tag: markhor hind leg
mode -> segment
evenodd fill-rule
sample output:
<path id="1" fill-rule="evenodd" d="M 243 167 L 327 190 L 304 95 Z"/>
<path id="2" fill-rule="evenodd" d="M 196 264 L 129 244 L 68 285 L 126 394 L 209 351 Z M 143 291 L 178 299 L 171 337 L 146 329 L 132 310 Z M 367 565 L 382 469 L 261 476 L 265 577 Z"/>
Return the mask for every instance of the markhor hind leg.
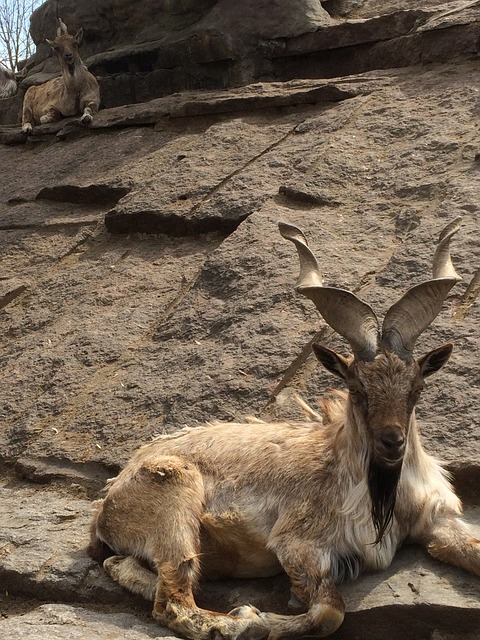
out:
<path id="1" fill-rule="evenodd" d="M 107 573 L 118 583 L 123 587 L 136 594 L 140 595 L 147 600 L 154 601 L 157 583 L 157 575 L 145 567 L 135 558 L 131 556 L 111 556 L 104 561 L 103 566 Z"/>
<path id="2" fill-rule="evenodd" d="M 177 541 L 179 550 L 169 558 L 157 563 L 158 580 L 153 609 L 153 616 L 156 620 L 192 640 L 260 640 L 268 636 L 270 629 L 258 616 L 238 617 L 202 609 L 196 605 L 193 594 L 193 590 L 197 582 L 199 571 L 199 561 L 197 549 L 199 545 L 198 532 L 194 531 L 189 545 L 185 534 L 181 535 Z M 182 551 L 182 544 L 188 543 Z"/>
<path id="3" fill-rule="evenodd" d="M 193 591 L 198 581 L 200 569 L 200 525 L 204 501 L 203 480 L 198 468 L 176 456 L 159 458 L 152 457 L 144 461 L 133 475 L 127 468 L 112 484 L 97 516 L 96 533 L 111 548 L 125 555 L 107 558 L 103 565 L 114 579 L 130 590 L 154 601 L 152 615 L 160 623 L 193 640 L 259 640 L 268 636 L 269 628 L 258 617 L 246 619 L 201 609 L 195 603 Z M 156 567 L 157 576 L 132 556 L 146 559 Z M 156 578 L 154 586 L 152 576 Z"/>
<path id="4" fill-rule="evenodd" d="M 156 533 L 155 546 L 151 548 L 151 558 L 156 566 L 158 578 L 152 615 L 156 620 L 192 640 L 260 640 L 268 635 L 269 629 L 257 616 L 256 620 L 239 618 L 202 609 L 197 606 L 192 594 L 200 576 L 200 525 L 204 499 L 202 478 L 200 472 L 189 465 L 185 465 L 182 471 L 182 484 L 172 483 L 172 490 L 169 494 L 167 527 Z M 165 468 L 155 472 L 168 473 Z M 182 524 L 179 526 L 170 526 L 173 522 Z"/>
<path id="5" fill-rule="evenodd" d="M 196 607 L 195 603 L 189 607 L 181 604 L 165 601 L 167 588 L 163 579 L 162 589 L 163 594 L 162 598 L 163 604 L 158 615 L 154 614 L 158 621 L 192 638 L 203 638 L 201 627 L 202 621 L 198 619 L 203 614 L 206 627 L 206 637 L 218 639 L 227 638 L 240 638 L 244 640 L 265 638 L 270 629 L 259 619 L 260 611 L 250 606 L 240 607 L 226 616 L 202 610 Z M 106 559 L 103 565 L 108 574 L 120 585 L 148 600 L 154 600 L 157 586 L 157 574 L 148 569 L 132 556 L 113 556 Z M 234 618 L 245 618 L 254 622 L 252 623 L 238 620 Z M 228 627 L 233 627 L 233 631 Z"/>

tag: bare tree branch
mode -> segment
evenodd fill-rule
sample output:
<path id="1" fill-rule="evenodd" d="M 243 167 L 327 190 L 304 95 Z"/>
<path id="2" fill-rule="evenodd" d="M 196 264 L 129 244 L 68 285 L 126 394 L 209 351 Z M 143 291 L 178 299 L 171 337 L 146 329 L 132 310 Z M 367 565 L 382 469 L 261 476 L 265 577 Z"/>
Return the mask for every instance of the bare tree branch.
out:
<path id="1" fill-rule="evenodd" d="M 33 42 L 29 33 L 30 21 L 30 17 L 33 12 L 42 2 L 42 0 L 0 0 L 0 61 L 13 70 L 19 70 L 18 66 L 20 61 L 25 59 L 32 55 L 34 49 Z"/>

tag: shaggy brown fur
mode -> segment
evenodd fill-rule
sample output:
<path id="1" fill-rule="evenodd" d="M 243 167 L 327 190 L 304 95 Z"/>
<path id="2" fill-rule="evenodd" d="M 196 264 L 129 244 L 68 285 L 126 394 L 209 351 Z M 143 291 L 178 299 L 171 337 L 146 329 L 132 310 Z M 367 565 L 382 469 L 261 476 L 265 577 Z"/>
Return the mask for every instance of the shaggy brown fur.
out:
<path id="1" fill-rule="evenodd" d="M 0 98 L 7 98 L 12 96 L 16 94 L 17 90 L 17 83 L 14 72 L 9 69 L 0 63 Z"/>

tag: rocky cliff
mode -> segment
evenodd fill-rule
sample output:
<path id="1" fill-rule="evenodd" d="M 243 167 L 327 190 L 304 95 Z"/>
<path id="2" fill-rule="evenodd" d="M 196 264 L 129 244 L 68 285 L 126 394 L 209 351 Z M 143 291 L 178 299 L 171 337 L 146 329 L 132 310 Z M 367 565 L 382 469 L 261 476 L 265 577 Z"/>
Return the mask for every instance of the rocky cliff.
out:
<path id="1" fill-rule="evenodd" d="M 452 247 L 456 267 L 462 277 L 437 320 L 418 342 L 418 354 L 450 340 L 456 347 L 448 366 L 430 382 L 418 409 L 426 449 L 444 460 L 466 505 L 466 518 L 480 525 L 479 375 L 480 207 L 480 116 L 479 2 L 430 0 L 381 3 L 357 0 L 248 2 L 221 0 L 162 2 L 46 2 L 33 16 L 32 29 L 38 48 L 24 86 L 56 73 L 42 39 L 52 36 L 57 12 L 72 30 L 83 25 L 87 38 L 81 55 L 100 79 L 103 108 L 87 130 L 68 120 L 39 127 L 27 141 L 16 121 L 22 97 L 1 101 L 0 270 L 2 513 L 0 524 L 1 638 L 126 638 L 133 640 L 171 636 L 148 619 L 148 606 L 119 590 L 84 554 L 91 500 L 138 446 L 153 436 L 210 419 L 273 418 L 295 414 L 291 393 L 296 390 L 311 403 L 336 381 L 316 366 L 309 347 L 314 337 L 344 353 L 347 346 L 327 328 L 311 304 L 294 293 L 298 265 L 292 248 L 277 234 L 278 219 L 304 228 L 328 283 L 357 291 L 381 315 L 408 287 L 428 277 L 436 235 L 448 220 L 461 215 L 462 228 Z M 473 640 L 480 629 L 480 580 L 428 559 L 419 549 L 406 548 L 388 571 L 341 587 L 350 613 L 335 638 Z M 245 601 L 283 610 L 289 595 L 284 579 L 206 585 L 200 598 L 226 608 Z"/>

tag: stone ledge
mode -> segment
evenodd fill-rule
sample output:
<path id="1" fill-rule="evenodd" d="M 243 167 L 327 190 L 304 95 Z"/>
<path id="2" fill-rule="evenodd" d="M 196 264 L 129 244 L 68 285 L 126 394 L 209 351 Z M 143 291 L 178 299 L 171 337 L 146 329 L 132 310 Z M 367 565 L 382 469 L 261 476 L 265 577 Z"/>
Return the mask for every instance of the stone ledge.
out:
<path id="1" fill-rule="evenodd" d="M 85 133 L 97 130 L 123 127 L 153 125 L 165 118 L 178 118 L 216 115 L 322 103 L 340 102 L 373 91 L 376 86 L 383 85 L 390 81 L 380 76 L 366 74 L 346 81 L 300 80 L 269 83 L 257 83 L 240 88 L 222 91 L 186 92 L 155 99 L 148 102 L 132 104 L 101 110 L 95 118 L 91 126 L 87 127 L 80 125 L 77 118 L 65 118 L 58 122 L 36 126 L 33 135 L 29 136 L 21 131 L 20 124 L 0 127 L 0 144 L 20 144 L 28 141 L 38 141 L 53 135 L 62 138 L 75 133 Z"/>

